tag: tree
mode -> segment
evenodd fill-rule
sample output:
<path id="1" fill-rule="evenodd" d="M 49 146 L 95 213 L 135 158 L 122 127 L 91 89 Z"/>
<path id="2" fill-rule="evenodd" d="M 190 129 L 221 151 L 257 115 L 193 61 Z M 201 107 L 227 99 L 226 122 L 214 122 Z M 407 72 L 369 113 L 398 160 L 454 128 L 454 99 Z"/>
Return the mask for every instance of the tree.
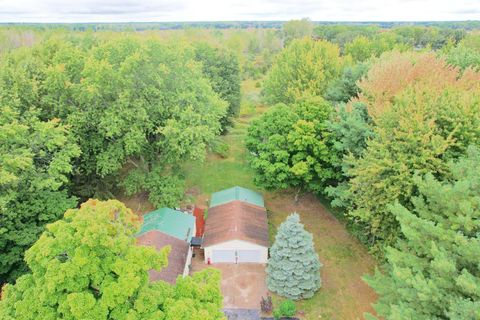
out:
<path id="1" fill-rule="evenodd" d="M 461 41 L 456 47 L 450 48 L 446 53 L 446 60 L 451 64 L 460 67 L 463 71 L 469 67 L 476 70 L 480 70 L 480 35 L 476 34 L 470 34 Z"/>
<path id="2" fill-rule="evenodd" d="M 336 161 L 335 154 L 330 151 L 330 134 L 326 125 L 333 108 L 321 97 L 307 98 L 300 100 L 290 107 L 280 104 L 273 107 L 266 113 L 252 123 L 248 130 L 246 146 L 252 155 L 251 164 L 256 171 L 255 182 L 268 189 L 285 189 L 293 186 L 298 189 L 297 195 L 301 190 L 309 190 L 319 192 L 327 182 L 336 178 L 332 165 Z"/>
<path id="3" fill-rule="evenodd" d="M 337 110 L 328 122 L 327 125 L 332 135 L 332 146 L 331 151 L 337 153 L 337 158 L 338 162 L 334 164 L 335 170 L 341 173 L 336 182 L 325 189 L 325 193 L 331 198 L 331 205 L 335 207 L 340 207 L 347 208 L 351 206 L 350 199 L 346 195 L 349 187 L 348 183 L 350 178 L 349 174 L 352 164 L 349 160 L 352 157 L 356 159 L 361 158 L 367 146 L 367 142 L 374 137 L 374 125 L 368 113 L 366 105 L 362 103 L 353 103 L 348 105 L 342 104 L 338 106 Z"/>
<path id="4" fill-rule="evenodd" d="M 32 110 L 21 116 L 17 108 L 4 104 L 0 109 L 0 261 L 0 285 L 7 281 L 12 282 L 20 275 L 26 271 L 26 266 L 23 260 L 24 251 L 32 245 L 43 231 L 46 224 L 57 220 L 66 209 L 76 206 L 77 199 L 71 196 L 67 187 L 72 168 L 73 159 L 81 154 L 68 127 L 63 124 L 59 119 L 44 121 L 39 120 L 38 112 Z"/>
<path id="5" fill-rule="evenodd" d="M 20 319 L 108 319 L 188 319 L 222 319 L 222 314 L 220 310 L 222 301 L 219 285 L 220 277 L 218 271 L 208 270 L 196 274 L 191 278 L 179 279 L 175 287 L 163 281 L 149 283 L 147 270 L 154 269 L 159 270 L 167 265 L 167 257 L 170 251 L 169 246 L 157 252 L 153 247 L 136 246 L 134 236 L 140 225 L 140 219 L 121 203 L 115 200 L 105 201 L 90 200 L 77 209 L 67 210 L 63 219 L 49 225 L 38 241 L 26 253 L 25 258 L 31 272 L 19 278 L 15 285 L 6 285 L 0 305 L 0 318 L 7 320 Z"/>
<path id="6" fill-rule="evenodd" d="M 367 283 L 374 288 L 380 297 L 375 307 L 378 315 L 386 319 L 448 319 L 471 320 L 480 318 L 480 268 L 478 262 L 480 258 L 480 151 L 473 147 L 468 150 L 467 156 L 454 164 L 450 164 L 451 175 L 444 181 L 439 181 L 432 173 L 415 177 L 415 182 L 420 194 L 413 198 L 411 210 L 398 203 L 390 207 L 400 224 L 403 238 L 396 247 L 390 247 L 387 251 L 387 266 L 384 273 L 377 271 L 374 276 L 366 277 Z M 370 315 L 369 319 L 375 318 Z"/>
<path id="7" fill-rule="evenodd" d="M 293 213 L 280 225 L 273 245 L 270 250 L 270 256 L 267 267 L 267 285 L 270 290 L 282 296 L 293 300 L 306 299 L 312 297 L 317 290 L 321 287 L 320 272 L 321 264 L 314 248 L 312 235 L 306 231 L 300 222 L 300 218 L 297 213 Z"/>
<path id="8" fill-rule="evenodd" d="M 346 103 L 353 98 L 357 98 L 360 92 L 360 89 L 357 84 L 360 79 L 365 76 L 370 66 L 368 63 L 359 63 L 353 66 L 346 66 L 343 71 L 340 77 L 332 81 L 325 94 L 325 99 L 335 104 Z"/>
<path id="9" fill-rule="evenodd" d="M 201 43 L 196 46 L 195 53 L 196 60 L 202 63 L 202 68 L 203 72 L 212 85 L 212 89 L 224 100 L 228 103 L 227 114 L 220 120 L 222 125 L 223 130 L 225 130 L 227 126 L 232 124 L 232 118 L 238 116 L 240 109 L 240 80 L 241 82 L 239 63 L 236 55 L 230 52 L 212 47 L 205 43 Z"/>
<path id="10" fill-rule="evenodd" d="M 292 41 L 276 58 L 264 82 L 264 92 L 266 102 L 270 104 L 283 103 L 287 104 L 292 103 L 297 99 L 307 96 L 323 96 L 330 82 L 339 76 L 342 70 L 344 62 L 340 56 L 339 49 L 337 46 L 326 41 L 316 41 L 306 38 Z"/>
<path id="11" fill-rule="evenodd" d="M 194 49 L 180 43 L 161 43 L 153 39 L 144 40 L 133 37 L 111 37 L 106 40 L 95 38 L 89 43 L 83 38 L 77 40 L 52 38 L 31 49 L 12 53 L 4 59 L 0 74 L 0 89 L 3 101 L 16 101 L 20 105 L 19 110 L 31 107 L 38 109 L 43 120 L 58 118 L 70 126 L 82 152 L 75 164 L 74 176 L 72 180 L 75 192 L 82 197 L 87 198 L 97 194 L 103 197 L 111 197 L 108 191 L 122 183 L 125 172 L 120 173 L 121 169 L 132 167 L 148 175 L 168 176 L 174 174 L 179 181 L 180 164 L 189 159 L 204 159 L 206 146 L 222 131 L 220 121 L 225 115 L 227 106 L 214 91 L 202 71 L 202 66 L 195 59 Z M 167 187 L 160 190 L 158 184 L 152 191 L 147 183 L 136 188 L 157 193 L 153 197 L 163 204 L 161 198 L 171 199 L 179 194 L 178 189 Z M 159 198 L 158 193 L 166 195 Z"/>
<path id="12" fill-rule="evenodd" d="M 344 52 L 347 55 L 352 55 L 353 61 L 357 62 L 361 62 L 365 61 L 375 55 L 374 42 L 369 39 L 363 36 L 361 36 L 354 39 L 353 41 L 346 44 Z"/>
<path id="13" fill-rule="evenodd" d="M 397 95 L 389 110 L 377 118 L 373 138 L 367 141 L 367 147 L 359 158 L 351 157 L 347 159 L 349 182 L 349 188 L 342 197 L 349 199 L 346 203 L 351 205 L 348 213 L 358 226 L 362 226 L 364 240 L 371 248 L 373 252 L 381 256 L 385 246 L 395 244 L 399 236 L 399 226 L 388 206 L 395 201 L 399 201 L 403 206 L 410 207 L 410 199 L 415 196 L 416 190 L 413 178 L 415 172 L 423 175 L 430 172 L 438 177 L 443 177 L 448 173 L 447 166 L 448 161 L 458 158 L 465 154 L 468 145 L 477 144 L 480 138 L 480 102 L 480 96 L 465 88 L 461 88 L 463 84 L 458 83 L 456 88 L 449 86 L 440 92 L 420 86 L 411 88 L 401 95 Z M 479 93 L 478 89 L 473 91 Z"/>
<path id="14" fill-rule="evenodd" d="M 284 44 L 287 45 L 292 41 L 296 39 L 306 38 L 310 38 L 312 36 L 314 25 L 308 18 L 304 18 L 299 20 L 291 20 L 283 24 L 282 28 L 283 34 Z"/>

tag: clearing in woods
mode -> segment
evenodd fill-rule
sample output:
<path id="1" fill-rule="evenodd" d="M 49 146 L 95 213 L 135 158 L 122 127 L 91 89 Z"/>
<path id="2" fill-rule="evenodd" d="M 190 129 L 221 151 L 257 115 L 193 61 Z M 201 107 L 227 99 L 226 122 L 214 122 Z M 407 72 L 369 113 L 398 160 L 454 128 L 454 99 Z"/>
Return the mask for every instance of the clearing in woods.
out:
<path id="1" fill-rule="evenodd" d="M 253 173 L 247 162 L 247 154 L 243 143 L 250 121 L 267 109 L 259 103 L 259 89 L 254 80 L 247 80 L 242 83 L 242 104 L 241 113 L 233 128 L 222 139 L 231 147 L 225 158 L 210 152 L 203 163 L 192 162 L 185 165 L 187 184 L 186 201 L 206 208 L 210 193 L 237 185 L 257 190 L 263 193 L 269 214 L 269 220 L 272 243 L 277 228 L 291 212 L 298 212 L 306 229 L 313 234 L 316 250 L 323 265 L 321 270 L 322 288 L 310 299 L 297 302 L 297 307 L 303 319 L 336 319 L 340 320 L 362 319 L 365 312 L 373 312 L 372 303 L 377 299 L 374 291 L 365 284 L 361 278 L 364 274 L 371 274 L 375 268 L 376 262 L 368 253 L 365 247 L 346 231 L 344 223 L 336 219 L 328 209 L 312 194 L 302 195 L 296 205 L 293 191 L 273 192 L 258 189 L 253 183 Z M 151 208 L 145 196 L 138 196 L 122 199 L 133 209 L 142 213 Z M 275 305 L 281 298 L 273 295 Z"/>

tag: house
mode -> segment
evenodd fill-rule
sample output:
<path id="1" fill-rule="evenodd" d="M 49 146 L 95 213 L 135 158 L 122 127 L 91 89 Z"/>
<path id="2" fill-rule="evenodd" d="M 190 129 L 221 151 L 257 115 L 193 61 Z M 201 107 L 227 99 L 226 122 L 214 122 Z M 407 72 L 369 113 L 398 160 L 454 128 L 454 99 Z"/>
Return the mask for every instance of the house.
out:
<path id="1" fill-rule="evenodd" d="M 158 250 L 168 245 L 171 249 L 168 259 L 168 266 L 160 271 L 150 270 L 149 273 L 150 281 L 163 280 L 173 284 L 179 275 L 185 276 L 188 275 L 192 257 L 192 251 L 190 243 L 196 232 L 195 216 L 167 208 L 162 208 L 142 216 L 144 221 L 141 229 L 137 236 L 137 245 L 153 246 Z"/>
<path id="2" fill-rule="evenodd" d="M 267 263 L 269 242 L 268 241 L 268 226 L 266 210 L 264 206 L 263 197 L 259 193 L 240 187 L 236 187 L 225 190 L 213 194 L 205 225 L 202 246 L 204 250 L 205 263 Z"/>

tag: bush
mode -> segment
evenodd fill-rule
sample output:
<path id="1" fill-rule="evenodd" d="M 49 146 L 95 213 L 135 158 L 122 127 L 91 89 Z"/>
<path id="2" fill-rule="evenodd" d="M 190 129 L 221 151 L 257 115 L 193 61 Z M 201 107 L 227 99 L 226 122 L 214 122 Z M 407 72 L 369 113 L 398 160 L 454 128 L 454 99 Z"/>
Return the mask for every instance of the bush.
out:
<path id="1" fill-rule="evenodd" d="M 291 300 L 284 300 L 280 305 L 278 309 L 275 310 L 273 314 L 275 319 L 279 319 L 282 317 L 293 317 L 296 313 L 296 307 L 295 303 Z"/>
<path id="2" fill-rule="evenodd" d="M 218 155 L 222 158 L 227 158 L 230 148 L 228 144 L 223 141 L 219 139 L 216 139 L 212 144 L 211 148 L 212 152 L 213 152 Z"/>

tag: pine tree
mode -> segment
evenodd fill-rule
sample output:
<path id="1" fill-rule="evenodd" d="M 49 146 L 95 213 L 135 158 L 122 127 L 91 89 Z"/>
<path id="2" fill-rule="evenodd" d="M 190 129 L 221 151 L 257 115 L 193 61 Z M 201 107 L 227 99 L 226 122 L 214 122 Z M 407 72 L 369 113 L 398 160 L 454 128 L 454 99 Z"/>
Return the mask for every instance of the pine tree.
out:
<path id="1" fill-rule="evenodd" d="M 388 265 L 384 273 L 378 272 L 372 277 L 366 277 L 368 284 L 373 287 L 380 297 L 375 307 L 377 314 L 385 319 L 448 319 L 469 320 L 480 319 L 480 150 L 471 147 L 468 151 L 469 156 L 450 166 L 451 176 L 447 181 L 439 181 L 431 173 L 422 178 L 417 175 L 416 182 L 420 195 L 414 198 L 412 211 L 397 203 L 392 209 L 400 223 L 404 239 L 394 248 L 389 248 L 387 252 Z M 368 319 L 377 319 L 369 314 Z"/>
<path id="2" fill-rule="evenodd" d="M 319 258 L 314 249 L 313 239 L 312 235 L 305 230 L 303 224 L 300 223 L 300 219 L 298 213 L 292 213 L 281 225 L 276 236 L 275 242 L 270 251 L 270 257 L 267 268 L 267 285 L 270 290 L 282 296 L 295 300 L 303 299 L 312 297 L 317 290 L 321 287 L 321 281 L 319 272 L 321 265 Z"/>

